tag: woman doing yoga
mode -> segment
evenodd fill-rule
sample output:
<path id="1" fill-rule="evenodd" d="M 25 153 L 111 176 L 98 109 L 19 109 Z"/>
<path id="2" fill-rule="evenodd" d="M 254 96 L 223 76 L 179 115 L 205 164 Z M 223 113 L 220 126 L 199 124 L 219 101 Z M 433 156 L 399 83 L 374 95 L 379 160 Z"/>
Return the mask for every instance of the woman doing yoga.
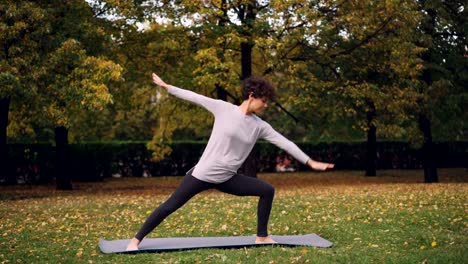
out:
<path id="1" fill-rule="evenodd" d="M 274 195 L 274 188 L 268 183 L 260 179 L 238 174 L 237 171 L 249 154 L 258 139 L 264 139 L 276 145 L 290 154 L 294 158 L 316 170 L 324 170 L 333 168 L 334 164 L 319 162 L 311 159 L 292 142 L 273 129 L 268 123 L 259 118 L 256 114 L 264 110 L 267 106 L 268 101 L 274 99 L 274 88 L 268 81 L 260 77 L 251 77 L 243 82 L 243 102 L 238 106 L 225 101 L 209 98 L 196 93 L 166 84 L 160 77 L 153 73 L 153 82 L 178 98 L 189 101 L 203 107 L 212 113 L 215 118 L 213 129 L 207 145 L 198 163 L 185 176 L 173 194 L 148 217 L 139 231 L 127 246 L 127 250 L 138 250 L 138 246 L 145 236 L 161 223 L 165 218 L 182 206 L 194 196 L 203 191 L 210 189 L 216 189 L 223 192 L 239 196 L 259 196 L 257 212 L 257 232 L 256 243 L 276 243 L 268 235 L 267 227 Z"/>

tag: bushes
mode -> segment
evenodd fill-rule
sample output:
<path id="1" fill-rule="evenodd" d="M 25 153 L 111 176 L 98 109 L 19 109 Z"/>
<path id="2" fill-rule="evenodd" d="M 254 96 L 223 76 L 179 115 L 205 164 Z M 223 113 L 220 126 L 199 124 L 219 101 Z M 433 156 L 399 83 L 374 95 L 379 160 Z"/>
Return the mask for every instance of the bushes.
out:
<path id="1" fill-rule="evenodd" d="M 177 142 L 173 144 L 173 152 L 168 158 L 159 162 L 150 161 L 151 153 L 147 150 L 144 142 L 100 142 L 98 143 L 69 144 L 67 165 L 71 178 L 76 181 L 94 181 L 113 176 L 140 176 L 182 175 L 197 163 L 206 145 L 206 142 Z M 11 169 L 16 170 L 17 181 L 21 183 L 43 183 L 52 181 L 54 177 L 55 157 L 55 148 L 48 144 L 15 144 L 8 147 Z M 338 143 L 297 143 L 300 148 L 314 159 L 335 162 L 338 169 L 352 169 L 363 170 L 365 163 L 366 142 L 352 143 Z M 377 142 L 377 169 L 417 169 L 421 168 L 420 152 L 409 144 L 404 142 Z M 436 144 L 438 167 L 466 167 L 468 142 L 441 142 Z M 277 156 L 284 152 L 268 142 L 258 142 L 257 147 L 257 163 L 259 172 L 270 172 L 274 171 Z M 297 169 L 302 170 L 308 169 L 305 166 L 296 162 Z M 0 176 L 0 183 L 4 180 Z"/>

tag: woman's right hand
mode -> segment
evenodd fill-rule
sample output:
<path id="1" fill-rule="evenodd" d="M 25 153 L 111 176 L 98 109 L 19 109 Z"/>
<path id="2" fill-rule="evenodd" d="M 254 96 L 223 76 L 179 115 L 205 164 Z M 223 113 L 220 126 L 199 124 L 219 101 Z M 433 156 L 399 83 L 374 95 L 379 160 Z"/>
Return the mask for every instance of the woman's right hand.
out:
<path id="1" fill-rule="evenodd" d="M 154 73 L 152 73 L 152 78 L 154 83 L 159 86 L 167 90 L 167 88 L 169 85 L 162 80 L 159 76 Z"/>

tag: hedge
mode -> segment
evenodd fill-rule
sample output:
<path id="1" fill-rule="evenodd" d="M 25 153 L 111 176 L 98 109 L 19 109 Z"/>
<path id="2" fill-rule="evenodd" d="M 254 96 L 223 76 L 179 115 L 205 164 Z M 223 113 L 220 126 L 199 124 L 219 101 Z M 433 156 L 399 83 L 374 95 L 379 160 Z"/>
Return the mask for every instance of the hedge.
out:
<path id="1" fill-rule="evenodd" d="M 145 142 L 97 142 L 89 143 L 70 144 L 68 151 L 68 166 L 70 175 L 74 181 L 97 181 L 107 177 L 140 176 L 161 176 L 182 175 L 196 164 L 206 146 L 206 142 L 176 142 L 172 145 L 173 153 L 163 161 L 151 162 L 151 153 L 147 150 Z M 54 181 L 55 153 L 55 147 L 49 144 L 12 144 L 7 146 L 10 160 L 8 164 L 11 170 L 15 171 L 18 182 L 35 183 L 42 183 Z M 363 170 L 365 163 L 366 142 L 343 143 L 335 142 L 333 143 L 296 143 L 299 147 L 313 159 L 328 161 L 336 163 L 338 169 Z M 377 142 L 377 169 L 418 169 L 422 167 L 421 152 L 406 142 Z M 467 167 L 468 142 L 435 142 L 437 167 Z M 282 150 L 267 142 L 259 142 L 256 147 L 258 172 L 271 172 L 275 170 L 277 156 L 284 154 Z M 296 170 L 308 170 L 305 166 L 295 161 Z M 0 183 L 5 181 L 1 176 Z"/>

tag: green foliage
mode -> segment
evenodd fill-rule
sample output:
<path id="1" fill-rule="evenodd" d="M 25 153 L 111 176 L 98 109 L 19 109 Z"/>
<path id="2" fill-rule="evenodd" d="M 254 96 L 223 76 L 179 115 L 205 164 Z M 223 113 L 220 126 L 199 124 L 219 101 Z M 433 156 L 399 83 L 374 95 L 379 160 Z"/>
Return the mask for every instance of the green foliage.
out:
<path id="1" fill-rule="evenodd" d="M 0 3 L 1 54 L 0 59 L 0 96 L 12 96 L 8 133 L 10 141 L 51 139 L 48 129 L 56 124 L 70 127 L 70 141 L 103 140 L 151 140 L 148 146 L 154 151 L 154 159 L 162 159 L 170 153 L 172 140 L 183 135 L 191 138 L 206 139 L 209 135 L 212 118 L 207 111 L 172 97 L 157 89 L 150 81 L 151 71 L 157 72 L 167 82 L 214 98 L 219 86 L 239 98 L 241 70 L 241 43 L 253 44 L 252 65 L 254 75 L 266 75 L 277 86 L 279 103 L 297 118 L 297 123 L 272 103 L 263 118 L 288 137 L 298 141 L 362 140 L 368 125 L 365 116 L 371 102 L 375 105 L 377 114 L 374 121 L 380 139 L 399 139 L 417 141 L 419 132 L 416 123 L 416 114 L 423 110 L 432 118 L 435 138 L 464 140 L 466 136 L 466 93 L 464 87 L 467 78 L 464 45 L 466 38 L 466 10 L 460 7 L 461 0 L 444 3 L 437 1 L 287 1 L 283 0 L 261 1 L 118 1 L 114 0 L 80 1 L 4 1 Z M 430 85 L 420 84 L 421 72 L 428 68 L 434 77 Z M 426 27 L 431 23 L 428 10 L 436 10 L 437 23 L 431 34 Z M 429 53 L 431 64 L 423 57 Z"/>
<path id="2" fill-rule="evenodd" d="M 326 128 L 324 133 L 332 133 L 336 123 L 345 124 L 344 120 L 352 120 L 351 129 L 366 131 L 368 126 L 365 115 L 371 102 L 375 105 L 377 113 L 374 123 L 378 125 L 380 137 L 403 137 L 408 135 L 406 123 L 411 117 L 406 111 L 415 107 L 417 77 L 422 67 L 417 55 L 423 50 L 413 43 L 415 30 L 419 16 L 414 4 L 405 1 L 385 2 L 346 1 L 346 2 L 330 1 L 322 5 L 318 4 L 312 8 L 307 5 L 293 5 L 288 8 L 306 12 L 304 16 L 295 15 L 296 19 L 280 27 L 287 28 L 296 25 L 303 25 L 294 30 L 290 40 L 282 52 L 286 58 L 277 71 L 284 87 L 284 97 L 298 115 L 304 116 L 306 120 L 318 120 Z M 301 14 L 297 11 L 292 14 Z"/>
<path id="3" fill-rule="evenodd" d="M 17 94 L 20 89 L 20 87 L 19 78 L 18 78 L 9 72 L 1 72 L 0 75 L 0 87 L 2 87 L 0 97 L 3 97 L 2 98 L 11 96 L 13 94 Z"/>
<path id="4" fill-rule="evenodd" d="M 102 110 L 107 104 L 113 102 L 109 87 L 113 82 L 120 81 L 121 67 L 104 56 L 105 46 L 111 38 L 107 37 L 101 20 L 95 18 L 88 4 L 84 1 L 68 1 L 64 2 L 48 1 L 33 2 L 29 1 L 2 1 L 0 8 L 2 15 L 0 26 L 2 33 L 2 53 L 0 65 L 2 72 L 0 79 L 1 87 L 1 96 L 12 96 L 10 119 L 15 123 L 7 128 L 11 138 L 28 135 L 34 138 L 38 128 L 61 126 L 72 127 L 79 116 L 84 115 L 89 112 Z"/>
<path id="5" fill-rule="evenodd" d="M 161 9 L 156 12 L 184 30 L 190 35 L 192 46 L 196 47 L 192 68 L 193 86 L 187 88 L 203 94 L 218 87 L 222 87 L 232 94 L 239 95 L 240 61 L 240 43 L 251 43 L 253 47 L 253 73 L 267 75 L 278 88 L 279 100 L 288 111 L 300 117 L 298 125 L 305 128 L 301 138 L 311 139 L 312 134 L 324 139 L 342 136 L 356 138 L 357 133 L 367 130 L 366 115 L 370 101 L 376 106 L 377 119 L 373 120 L 381 137 L 392 138 L 408 138 L 415 126 L 411 126 L 412 118 L 410 111 L 418 106 L 417 79 L 422 67 L 419 55 L 424 49 L 415 45 L 415 32 L 421 16 L 415 3 L 406 1 L 379 2 L 331 1 L 324 3 L 297 1 L 249 1 L 245 2 L 227 1 L 181 1 L 176 9 Z M 168 145 L 173 131 L 179 125 L 185 128 L 185 123 L 176 117 L 187 113 L 185 108 L 179 112 L 177 108 L 160 114 L 166 120 L 160 123 L 149 147 L 154 150 L 158 159 L 170 152 Z M 279 124 L 279 129 L 286 131 L 290 120 Z M 206 127 L 208 123 L 202 122 L 197 127 Z M 253 8 L 252 16 L 248 17 L 249 8 Z M 348 125 L 347 129 L 339 129 L 340 125 Z M 185 24 L 181 18 L 194 22 Z"/>
<path id="6" fill-rule="evenodd" d="M 420 45 L 427 48 L 421 57 L 424 61 L 424 71 L 422 75 L 419 90 L 422 96 L 419 102 L 420 108 L 419 114 L 423 114 L 431 120 L 434 138 L 439 139 L 451 138 L 458 139 L 466 138 L 468 129 L 466 123 L 468 113 L 463 109 L 468 103 L 467 99 L 466 84 L 468 80 L 468 58 L 466 54 L 466 45 L 468 34 L 465 26 L 468 22 L 465 1 L 451 1 L 447 2 L 435 1 L 418 1 L 419 7 L 424 16 L 420 24 L 421 31 L 420 35 Z"/>
<path id="7" fill-rule="evenodd" d="M 105 59 L 87 56 L 85 50 L 81 48 L 80 43 L 73 39 L 69 39 L 62 43 L 61 47 L 51 54 L 47 62 L 47 73 L 42 76 L 42 85 L 44 100 L 38 102 L 42 103 L 45 115 L 53 120 L 53 125 L 64 126 L 70 126 L 74 115 L 78 115 L 80 110 L 86 110 L 93 111 L 102 110 L 105 105 L 112 102 L 111 95 L 108 90 L 107 85 L 112 81 L 116 81 L 120 80 L 120 73 L 122 69 L 119 65 Z M 48 72 L 54 72 L 53 76 Z"/>
<path id="8" fill-rule="evenodd" d="M 11 98 L 10 109 L 11 107 L 9 133 L 11 136 L 24 135 L 34 137 L 33 119 L 29 114 L 33 99 L 37 94 L 37 90 L 34 85 L 38 63 L 40 63 L 41 57 L 39 53 L 43 35 L 50 29 L 45 21 L 45 10 L 39 7 L 36 3 L 29 1 L 0 1 L 0 45 L 2 48 L 0 50 L 0 96 L 3 98 L 7 97 Z"/>

